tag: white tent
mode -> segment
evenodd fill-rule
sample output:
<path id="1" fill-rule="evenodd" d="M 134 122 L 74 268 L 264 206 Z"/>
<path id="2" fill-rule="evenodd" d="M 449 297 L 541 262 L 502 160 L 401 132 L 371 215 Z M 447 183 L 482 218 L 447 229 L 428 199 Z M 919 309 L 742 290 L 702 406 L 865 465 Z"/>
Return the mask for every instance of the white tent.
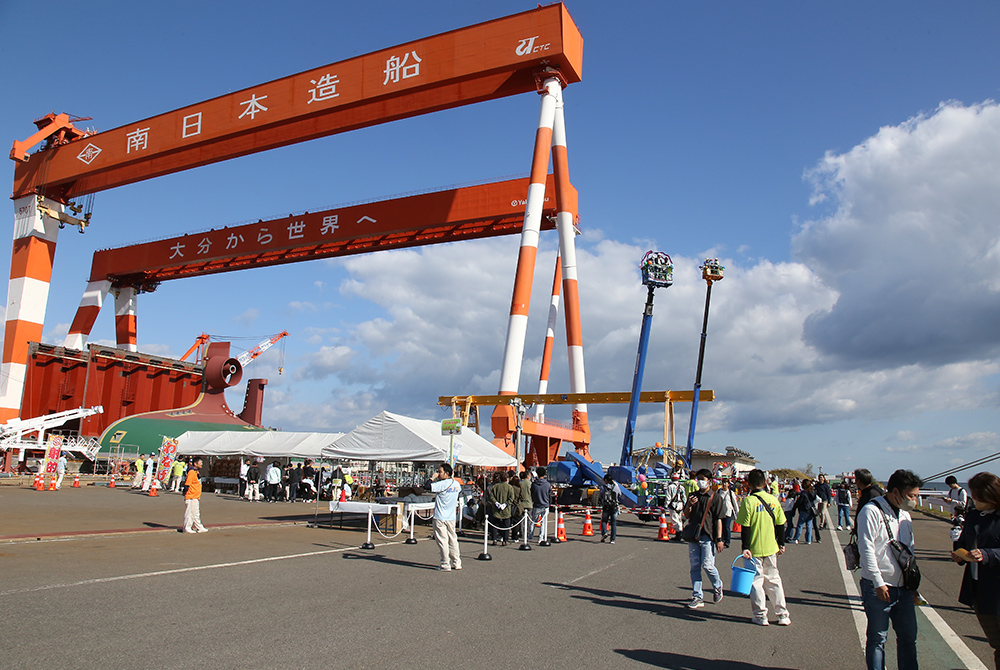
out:
<path id="1" fill-rule="evenodd" d="M 438 462 L 448 460 L 450 445 L 450 436 L 442 435 L 440 422 L 412 418 L 384 411 L 322 449 L 322 457 L 333 459 L 389 461 L 417 461 Z M 470 429 L 453 437 L 456 460 L 460 464 L 491 467 L 516 467 L 516 459 Z"/>
<path id="2" fill-rule="evenodd" d="M 224 456 L 233 455 L 269 458 L 282 458 L 286 457 L 319 459 L 323 448 L 345 434 L 341 433 L 315 433 L 272 431 L 188 431 L 178 437 L 178 455 Z"/>

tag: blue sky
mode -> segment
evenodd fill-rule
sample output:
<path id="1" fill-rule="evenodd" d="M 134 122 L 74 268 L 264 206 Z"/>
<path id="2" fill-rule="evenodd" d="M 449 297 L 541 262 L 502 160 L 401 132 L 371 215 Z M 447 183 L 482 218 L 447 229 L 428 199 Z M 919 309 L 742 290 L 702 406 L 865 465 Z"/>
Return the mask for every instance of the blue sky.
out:
<path id="1" fill-rule="evenodd" d="M 628 390 L 644 300 L 635 265 L 647 249 L 667 251 L 677 262 L 675 286 L 657 295 L 645 390 L 691 388 L 705 291 L 696 267 L 706 255 L 724 259 L 728 276 L 714 290 L 703 385 L 719 398 L 700 409 L 696 448 L 745 448 L 769 467 L 821 466 L 830 473 L 867 465 L 881 477 L 902 466 L 927 474 L 1000 450 L 997 423 L 1000 286 L 1000 180 L 999 7 L 993 3 L 611 3 L 586 1 L 566 3 L 585 40 L 583 81 L 566 90 L 571 176 L 581 195 L 580 280 L 588 390 Z M 437 395 L 496 392 L 517 246 L 513 237 L 177 281 L 139 298 L 139 349 L 180 356 L 200 332 L 256 339 L 287 328 L 283 375 L 277 375 L 277 346 L 247 372 L 269 378 L 264 422 L 290 430 L 348 430 L 382 410 L 440 419 Z M 51 111 L 94 117 L 81 125 L 109 129 L 221 94 L 389 46 L 535 7 L 519 2 L 229 3 L 173 2 L 136 10 L 133 3 L 106 1 L 86 7 L 57 1 L 42 14 L 31 3 L 0 1 L 0 23 L 20 37 L 0 46 L 0 84 L 6 93 L 0 122 L 8 142 L 31 135 L 32 120 Z M 319 140 L 96 194 L 93 224 L 84 236 L 65 229 L 60 237 L 44 339 L 61 344 L 83 292 L 93 250 L 346 202 L 527 173 L 539 98 L 526 94 Z M 556 239 L 543 235 L 520 389 L 535 391 Z M 595 457 L 606 462 L 618 460 L 625 406 L 591 406 Z M 660 440 L 657 408 L 643 407 L 636 445 Z M 551 391 L 567 387 L 565 353 L 556 350 Z M 114 341 L 112 313 L 100 316 L 91 340 Z M 680 411 L 679 440 L 686 432 L 686 416 Z M 73 17 L 56 29 L 51 16 Z"/>

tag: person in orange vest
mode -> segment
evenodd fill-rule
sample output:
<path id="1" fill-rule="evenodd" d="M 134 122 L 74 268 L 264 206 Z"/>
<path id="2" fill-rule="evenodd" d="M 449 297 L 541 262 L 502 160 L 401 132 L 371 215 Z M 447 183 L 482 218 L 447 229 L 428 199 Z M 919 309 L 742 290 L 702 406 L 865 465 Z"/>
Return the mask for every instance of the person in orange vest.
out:
<path id="1" fill-rule="evenodd" d="M 184 487 L 185 509 L 183 533 L 201 533 L 209 531 L 202 524 L 200 514 L 200 499 L 202 491 L 202 486 L 200 478 L 200 471 L 203 462 L 200 457 L 195 457 L 192 462 L 187 474 Z"/>

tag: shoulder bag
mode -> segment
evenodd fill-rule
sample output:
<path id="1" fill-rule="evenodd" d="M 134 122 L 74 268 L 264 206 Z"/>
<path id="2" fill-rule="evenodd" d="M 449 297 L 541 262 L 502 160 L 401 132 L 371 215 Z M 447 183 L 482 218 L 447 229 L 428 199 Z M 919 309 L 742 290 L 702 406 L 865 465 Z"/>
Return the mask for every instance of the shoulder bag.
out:
<path id="1" fill-rule="evenodd" d="M 785 528 L 784 524 L 779 525 L 776 520 L 776 517 L 770 506 L 767 503 L 765 499 L 755 493 L 753 497 L 757 498 L 763 505 L 771 517 L 774 527 L 774 535 L 779 547 L 783 547 L 785 543 Z"/>
<path id="2" fill-rule="evenodd" d="M 911 548 L 894 538 L 893 534 L 889 526 L 888 519 L 882 507 L 878 505 L 884 522 L 889 540 L 888 545 L 894 554 L 903 576 L 903 587 L 914 592 L 918 590 L 921 579 L 921 574 L 914 555 Z"/>
<path id="3" fill-rule="evenodd" d="M 712 502 L 714 498 L 715 492 L 713 492 L 707 502 L 701 521 L 698 525 L 694 525 L 693 520 L 686 524 L 682 530 L 681 536 L 683 540 L 692 543 L 699 541 L 706 519 L 710 510 Z"/>

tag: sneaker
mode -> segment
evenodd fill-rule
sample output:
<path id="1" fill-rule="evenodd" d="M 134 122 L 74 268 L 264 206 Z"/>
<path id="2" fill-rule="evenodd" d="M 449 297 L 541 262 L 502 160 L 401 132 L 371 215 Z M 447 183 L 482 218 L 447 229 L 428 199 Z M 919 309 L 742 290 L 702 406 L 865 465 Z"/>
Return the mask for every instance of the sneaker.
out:
<path id="1" fill-rule="evenodd" d="M 778 616 L 776 623 L 781 626 L 790 626 L 791 624 L 790 618 L 788 614 Z"/>
<path id="2" fill-rule="evenodd" d="M 615 540 L 611 540 L 610 543 L 611 544 L 615 544 Z"/>
<path id="3" fill-rule="evenodd" d="M 600 543 L 604 543 L 606 542 L 606 538 L 604 537 L 602 537 L 600 541 L 602 542 Z"/>
<path id="4" fill-rule="evenodd" d="M 713 602 L 716 603 L 720 602 L 723 598 L 723 589 L 720 585 L 720 587 L 713 590 Z"/>
<path id="5" fill-rule="evenodd" d="M 185 529 L 181 532 L 188 533 L 192 533 L 190 534 L 196 533 L 196 531 L 191 529 Z"/>
<path id="6" fill-rule="evenodd" d="M 704 603 L 702 598 L 693 597 L 690 602 L 685 606 L 690 609 L 695 609 L 704 607 Z"/>
<path id="7" fill-rule="evenodd" d="M 452 566 L 452 570 L 461 570 L 463 566 L 459 565 L 454 565 L 456 566 Z"/>
<path id="8" fill-rule="evenodd" d="M 769 624 L 768 620 L 767 620 L 766 616 L 762 617 L 753 616 L 751 620 L 752 623 L 757 625 L 764 626 L 768 626 Z"/>
<path id="9" fill-rule="evenodd" d="M 201 533 L 209 532 L 209 529 L 203 527 L 197 530 L 194 532 Z"/>
<path id="10" fill-rule="evenodd" d="M 442 571 L 451 571 L 451 567 L 447 566 L 438 566 L 435 570 Z"/>
<path id="11" fill-rule="evenodd" d="M 837 526 L 836 530 L 841 531 L 843 530 L 842 526 Z"/>

